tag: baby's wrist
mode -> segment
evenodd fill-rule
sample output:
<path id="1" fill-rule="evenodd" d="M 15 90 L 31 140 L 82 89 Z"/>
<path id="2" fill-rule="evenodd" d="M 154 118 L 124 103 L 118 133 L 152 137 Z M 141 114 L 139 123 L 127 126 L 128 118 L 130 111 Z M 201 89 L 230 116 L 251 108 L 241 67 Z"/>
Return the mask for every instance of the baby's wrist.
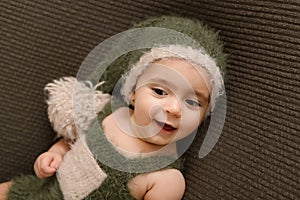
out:
<path id="1" fill-rule="evenodd" d="M 61 154 L 62 156 L 68 151 L 69 151 L 70 148 L 68 142 L 67 144 L 63 138 L 61 139 L 51 147 L 48 151 L 51 152 Z"/>

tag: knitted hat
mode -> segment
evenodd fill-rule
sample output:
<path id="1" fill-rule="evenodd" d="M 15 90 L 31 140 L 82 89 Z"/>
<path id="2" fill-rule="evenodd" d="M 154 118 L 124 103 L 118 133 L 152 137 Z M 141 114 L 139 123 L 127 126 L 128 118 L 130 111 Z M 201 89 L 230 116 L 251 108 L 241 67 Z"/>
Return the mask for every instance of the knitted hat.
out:
<path id="1" fill-rule="evenodd" d="M 214 109 L 216 100 L 224 91 L 223 77 L 225 76 L 226 62 L 226 56 L 222 51 L 223 46 L 222 45 L 218 38 L 218 34 L 201 22 L 193 19 L 171 16 L 163 16 L 161 17 L 151 18 L 143 22 L 137 24 L 132 28 L 140 28 L 155 27 L 173 30 L 181 34 L 169 35 L 165 36 L 160 44 L 154 44 L 154 47 L 150 49 L 140 49 L 130 52 L 116 60 L 109 68 L 108 73 L 104 73 L 102 77 L 108 87 L 115 86 L 117 80 L 111 77 L 120 77 L 122 72 L 123 80 L 121 88 L 118 88 L 125 102 L 129 103 L 129 95 L 134 89 L 137 79 L 148 65 L 161 58 L 176 57 L 184 59 L 196 67 L 205 69 L 207 71 L 211 78 L 210 84 L 212 89 L 210 99 L 210 112 Z M 107 89 L 103 88 L 104 91 L 108 92 Z M 108 91 L 111 92 L 111 87 Z"/>

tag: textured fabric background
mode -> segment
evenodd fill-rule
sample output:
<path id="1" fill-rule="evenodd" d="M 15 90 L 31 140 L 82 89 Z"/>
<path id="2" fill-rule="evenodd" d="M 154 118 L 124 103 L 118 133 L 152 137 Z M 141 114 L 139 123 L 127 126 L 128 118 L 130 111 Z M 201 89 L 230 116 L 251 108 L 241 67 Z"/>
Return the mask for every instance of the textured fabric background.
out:
<path id="1" fill-rule="evenodd" d="M 100 1 L 14 0 L 0 0 L 0 92 L 0 182 L 8 180 L 12 177 L 21 173 L 28 174 L 33 173 L 32 168 L 35 157 L 52 145 L 54 133 L 47 119 L 43 88 L 51 80 L 64 76 L 75 76 L 81 63 L 90 51 L 103 40 L 119 32 L 126 30 L 132 23 L 154 16 L 165 14 L 174 14 L 201 19 L 218 30 L 225 44 L 225 51 L 230 55 L 226 85 L 228 102 L 227 117 L 222 135 L 212 152 L 202 160 L 198 158 L 200 138 L 187 153 L 184 174 L 186 178 L 187 187 L 184 199 L 300 199 L 300 64 L 300 2 L 296 0 L 200 0 L 196 1 L 182 0 L 127 1 L 123 0 L 109 1 Z"/>

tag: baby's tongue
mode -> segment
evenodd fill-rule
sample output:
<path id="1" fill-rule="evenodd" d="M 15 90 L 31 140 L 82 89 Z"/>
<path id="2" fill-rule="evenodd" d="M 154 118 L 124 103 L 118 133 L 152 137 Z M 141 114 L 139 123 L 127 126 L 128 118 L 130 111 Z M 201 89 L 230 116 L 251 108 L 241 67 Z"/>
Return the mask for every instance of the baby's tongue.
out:
<path id="1" fill-rule="evenodd" d="M 163 127 L 163 129 L 170 131 L 175 129 L 175 128 L 169 125 L 165 124 Z"/>

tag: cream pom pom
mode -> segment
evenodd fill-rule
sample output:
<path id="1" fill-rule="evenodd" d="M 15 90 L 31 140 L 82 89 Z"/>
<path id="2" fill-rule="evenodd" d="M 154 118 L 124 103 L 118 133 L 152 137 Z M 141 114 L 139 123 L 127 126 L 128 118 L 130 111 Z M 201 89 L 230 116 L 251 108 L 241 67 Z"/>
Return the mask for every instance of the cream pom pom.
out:
<path id="1" fill-rule="evenodd" d="M 110 94 L 105 94 L 95 89 L 100 85 L 104 83 L 102 82 L 93 87 L 91 83 L 87 81 L 83 82 L 78 81 L 75 77 L 65 77 L 48 84 L 44 89 L 49 98 L 45 101 L 48 105 L 48 117 L 54 129 L 57 133 L 57 137 L 63 136 L 67 140 L 71 141 L 75 141 L 79 133 L 87 130 L 92 120 L 96 118 L 98 111 L 99 113 L 110 99 Z"/>

